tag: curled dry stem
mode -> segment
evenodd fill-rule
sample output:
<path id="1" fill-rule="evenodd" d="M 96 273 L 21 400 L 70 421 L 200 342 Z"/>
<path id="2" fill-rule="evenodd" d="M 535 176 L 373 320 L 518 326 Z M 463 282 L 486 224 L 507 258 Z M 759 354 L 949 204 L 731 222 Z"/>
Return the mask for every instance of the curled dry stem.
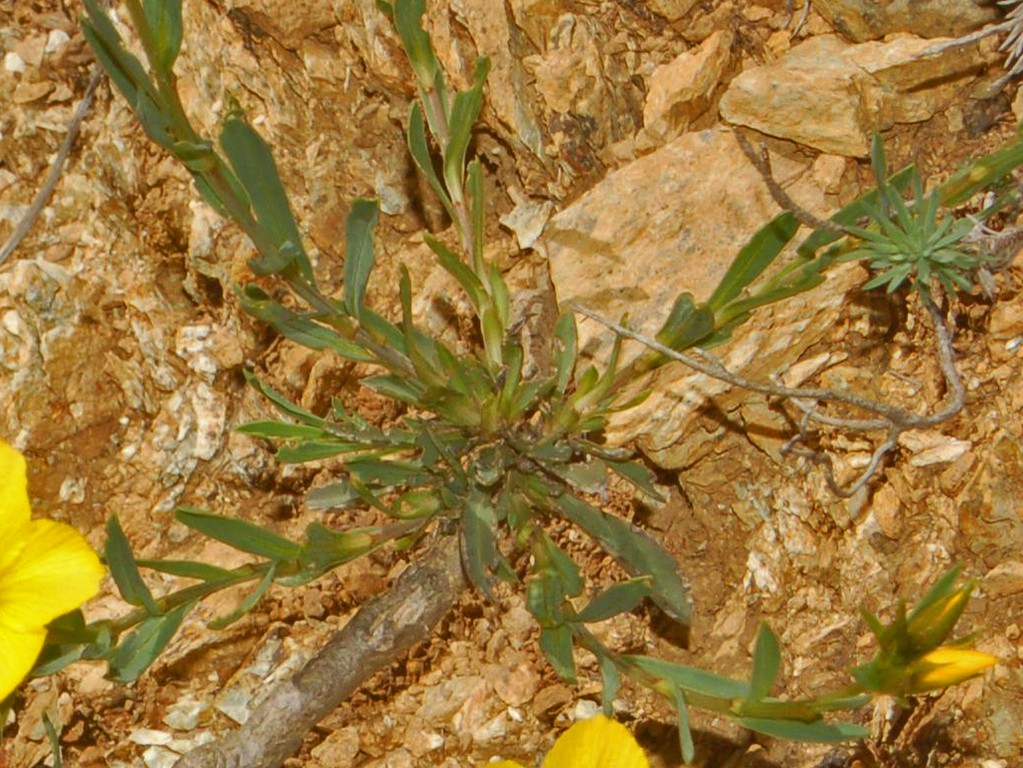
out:
<path id="1" fill-rule="evenodd" d="M 955 365 L 951 334 L 937 306 L 928 298 L 920 297 L 929 313 L 934 328 L 936 349 L 947 391 L 944 404 L 932 414 L 920 415 L 894 405 L 875 401 L 858 395 L 823 388 L 803 387 L 787 387 L 775 381 L 769 383 L 752 380 L 730 371 L 710 352 L 696 347 L 684 353 L 674 350 L 650 337 L 607 319 L 582 306 L 573 305 L 571 309 L 601 324 L 622 336 L 636 341 L 705 375 L 743 389 L 778 398 L 791 403 L 803 413 L 798 433 L 785 444 L 782 451 L 803 457 L 823 467 L 829 487 L 837 496 L 850 497 L 866 485 L 877 471 L 884 456 L 896 447 L 899 436 L 907 430 L 932 426 L 948 420 L 961 411 L 965 401 L 965 389 Z M 842 487 L 835 479 L 830 456 L 806 446 L 814 424 L 827 426 L 852 432 L 885 432 L 886 438 L 876 448 L 864 470 L 852 484 Z M 821 412 L 819 402 L 840 404 L 871 414 L 874 418 L 849 418 Z"/>

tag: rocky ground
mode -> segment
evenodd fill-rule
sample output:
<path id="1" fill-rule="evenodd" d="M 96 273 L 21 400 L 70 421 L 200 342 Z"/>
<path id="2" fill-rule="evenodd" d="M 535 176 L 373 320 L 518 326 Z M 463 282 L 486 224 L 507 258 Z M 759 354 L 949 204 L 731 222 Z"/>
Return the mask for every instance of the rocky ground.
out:
<path id="1" fill-rule="evenodd" d="M 494 60 L 476 150 L 486 164 L 493 257 L 526 303 L 554 294 L 653 331 L 680 290 L 707 297 L 741 244 L 778 210 L 759 174 L 737 147 L 733 127 L 753 128 L 770 151 L 775 175 L 796 201 L 817 214 L 829 214 L 867 186 L 870 131 L 883 130 L 893 166 L 915 161 L 932 184 L 1011 137 L 1023 109 L 1012 86 L 992 94 L 1001 59 L 994 40 L 921 60 L 930 38 L 958 35 L 999 17 L 994 6 L 959 0 L 877 4 L 817 0 L 794 38 L 784 0 L 453 0 L 429 3 L 429 25 L 450 76 L 463 79 L 478 52 Z M 991 673 L 924 703 L 908 721 L 893 724 L 884 705 L 854 715 L 874 728 L 868 744 L 831 748 L 755 739 L 722 719 L 696 715 L 700 766 L 967 766 L 1005 768 L 1023 765 L 1023 504 L 1022 271 L 1012 262 L 995 276 L 995 297 L 971 296 L 956 303 L 956 351 L 968 392 L 964 414 L 938 428 L 907 434 L 870 492 L 844 502 L 830 494 L 819 475 L 779 452 L 792 427 L 768 402 L 669 366 L 655 376 L 653 398 L 614 425 L 610 438 L 637 442 L 670 493 L 670 503 L 653 509 L 613 492 L 609 508 L 646 526 L 675 554 L 692 586 L 697 610 L 687 650 L 653 633 L 643 615 L 623 617 L 604 630 L 614 644 L 742 676 L 758 622 L 768 620 L 783 640 L 787 694 L 811 694 L 844 683 L 847 669 L 869 653 L 869 634 L 857 617 L 862 605 L 888 616 L 900 596 L 911 600 L 954 562 L 980 585 L 962 626 L 1002 662 Z M 247 278 L 251 246 L 199 201 L 185 172 L 150 144 L 123 103 L 103 85 L 49 206 L 0 276 L 0 434 L 27 453 L 35 512 L 73 523 L 101 548 L 105 520 L 116 511 L 139 556 L 200 558 L 231 568 L 245 557 L 200 538 L 173 520 L 173 507 L 185 503 L 243 517 L 297 537 L 309 521 L 353 522 L 306 508 L 304 494 L 329 480 L 337 466 L 281 467 L 267 446 L 232 429 L 270 410 L 241 377 L 250 368 L 313 411 L 340 395 L 373 420 L 396 415 L 359 385 L 349 366 L 278 339 L 240 312 L 232 289 Z M 424 324 L 439 331 L 446 320 L 435 299 L 451 289 L 421 241 L 423 227 L 439 233 L 447 223 L 406 159 L 402 129 L 414 87 L 396 39 L 372 0 L 185 0 L 186 44 L 179 66 L 186 108 L 210 135 L 235 98 L 273 146 L 324 285 L 340 285 L 344 214 L 354 196 L 375 195 L 385 213 L 370 300 L 384 312 L 394 307 L 397 264 L 405 262 L 424 293 L 416 308 Z M 407 560 L 384 552 L 299 590 L 276 588 L 247 619 L 220 633 L 204 627 L 238 598 L 230 594 L 202 605 L 151 672 L 130 686 L 105 681 L 103 666 L 85 663 L 27 685 L 0 749 L 0 767 L 52 764 L 39 716 L 48 710 L 62 722 L 66 766 L 171 766 L 177 754 L 244 719 L 262 689 L 299 666 L 367 598 L 385 589 Z M 570 719 L 597 708 L 600 676 L 584 657 L 579 686 L 561 684 L 536 652 L 534 627 L 519 598 L 507 593 L 495 605 L 466 597 L 429 644 L 377 677 L 309 734 L 296 766 L 476 766 L 497 755 L 531 761 Z M 812 293 L 760 314 L 721 352 L 728 365 L 756 379 L 773 375 L 936 407 L 943 394 L 926 319 L 914 302 L 857 293 L 865 273 L 849 265 Z M 92 60 L 76 23 L 79 5 L 61 0 L 0 0 L 0 238 L 6 238 L 38 190 L 89 77 Z M 616 705 L 659 767 L 678 764 L 671 714 L 660 700 L 627 685 Z M 832 441 L 847 475 L 871 450 L 859 437 Z M 94 619 L 124 612 L 110 586 L 86 611 Z M 611 338 L 598 325 L 581 324 L 588 352 L 599 357 Z M 587 561 L 594 576 L 606 565 L 594 550 Z"/>

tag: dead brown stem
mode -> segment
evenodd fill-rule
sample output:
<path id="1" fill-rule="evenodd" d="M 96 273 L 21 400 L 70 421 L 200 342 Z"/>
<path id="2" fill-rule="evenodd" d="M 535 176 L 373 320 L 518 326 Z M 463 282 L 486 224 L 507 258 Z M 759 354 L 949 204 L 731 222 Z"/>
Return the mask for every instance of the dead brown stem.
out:
<path id="1" fill-rule="evenodd" d="M 278 686 L 255 710 L 243 726 L 213 742 L 194 749 L 175 763 L 175 768 L 276 768 L 299 749 L 306 733 L 374 674 L 387 666 L 418 643 L 428 638 L 435 625 L 448 613 L 466 587 L 459 556 L 458 535 L 445 535 L 433 543 L 421 561 L 405 571 L 388 591 L 365 603 L 347 625 L 336 633 L 313 659 L 289 681 Z"/>
<path id="2" fill-rule="evenodd" d="M 951 418 L 960 412 L 965 402 L 965 390 L 955 365 L 951 334 L 939 310 L 930 299 L 920 296 L 928 311 L 934 328 L 937 354 L 947 389 L 946 403 L 933 414 L 920 415 L 899 407 L 855 395 L 821 388 L 787 387 L 775 382 L 769 383 L 754 381 L 729 371 L 714 355 L 700 348 L 693 348 L 685 353 L 670 349 L 652 338 L 604 318 L 581 306 L 575 305 L 571 309 L 598 322 L 622 336 L 638 341 L 648 347 L 701 373 L 740 388 L 779 398 L 791 403 L 803 413 L 798 433 L 785 444 L 784 452 L 793 453 L 822 466 L 830 488 L 838 496 L 849 497 L 865 486 L 877 471 L 885 454 L 896 447 L 899 436 L 906 430 L 936 425 Z M 815 423 L 855 432 L 886 431 L 886 439 L 876 447 L 866 468 L 851 485 L 843 487 L 834 478 L 830 457 L 806 446 L 811 427 Z M 819 410 L 817 402 L 839 403 L 872 414 L 877 418 L 856 419 L 830 415 Z"/>

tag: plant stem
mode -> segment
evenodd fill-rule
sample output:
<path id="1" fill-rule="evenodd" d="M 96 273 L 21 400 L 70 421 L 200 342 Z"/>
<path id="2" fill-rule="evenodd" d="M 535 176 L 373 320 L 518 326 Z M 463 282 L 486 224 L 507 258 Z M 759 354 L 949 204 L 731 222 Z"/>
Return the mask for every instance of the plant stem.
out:
<path id="1" fill-rule="evenodd" d="M 216 741 L 194 749 L 175 764 L 175 768 L 276 768 L 297 751 L 308 731 L 354 692 L 363 682 L 417 644 L 427 639 L 435 626 L 451 609 L 466 587 L 461 565 L 457 535 L 447 535 L 433 542 L 421 561 L 403 572 L 388 591 L 365 602 L 344 628 L 337 632 L 314 658 L 290 680 L 277 686 L 252 713 L 241 728 L 223 735 Z"/>

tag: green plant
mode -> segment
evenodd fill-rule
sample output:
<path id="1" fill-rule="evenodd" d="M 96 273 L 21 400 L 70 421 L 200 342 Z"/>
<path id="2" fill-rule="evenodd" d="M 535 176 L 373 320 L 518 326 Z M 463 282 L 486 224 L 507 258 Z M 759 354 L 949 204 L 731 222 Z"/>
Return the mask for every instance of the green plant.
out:
<path id="1" fill-rule="evenodd" d="M 880 272 L 863 285 L 864 290 L 885 286 L 887 293 L 893 293 L 908 279 L 913 290 L 930 298 L 932 280 L 937 280 L 947 293 L 953 294 L 958 290 L 969 291 L 974 285 L 969 276 L 983 266 L 985 259 L 973 250 L 963 246 L 964 239 L 974 230 L 975 222 L 967 218 L 955 218 L 948 214 L 939 219 L 940 191 L 933 191 L 925 196 L 920 175 L 914 168 L 910 180 L 913 193 L 913 204 L 907 204 L 901 193 L 887 183 L 887 165 L 880 135 L 874 134 L 871 152 L 872 166 L 877 183 L 878 195 L 868 214 L 870 220 L 877 228 L 866 228 L 848 224 L 844 229 L 861 240 L 851 251 L 842 255 L 841 260 L 867 260 L 871 269 Z"/>
<path id="2" fill-rule="evenodd" d="M 806 400 L 824 398 L 873 411 L 875 418 L 853 423 L 890 431 L 888 439 L 922 419 L 904 410 L 821 390 L 775 390 L 730 376 L 705 350 L 724 342 L 758 308 L 810 290 L 836 261 L 850 257 L 849 233 L 876 245 L 871 224 L 853 229 L 862 216 L 874 217 L 878 232 L 895 242 L 885 224 L 911 174 L 902 172 L 842 210 L 799 244 L 795 258 L 780 266 L 777 259 L 798 233 L 800 220 L 794 211 L 781 214 L 754 235 L 706 303 L 681 294 L 655 338 L 655 347 L 629 366 L 619 367 L 620 334 L 606 365 L 585 364 L 579 357 L 575 319 L 565 310 L 549 330 L 551 365 L 529 374 L 508 287 L 499 269 L 485 258 L 483 169 L 469 152 L 489 64 L 480 57 L 465 91 L 450 90 L 422 22 L 424 0 L 401 0 L 380 6 L 391 17 L 411 64 L 420 98 L 410 108 L 407 137 L 410 154 L 453 222 L 460 254 L 429 234 L 424 237 L 440 264 L 464 290 L 474 313 L 475 332 L 462 351 L 419 328 L 412 312 L 413 287 L 407 269 L 399 274 L 400 317 L 386 318 L 366 304 L 367 284 L 375 263 L 376 204 L 369 200 L 353 200 L 346 223 L 346 253 L 340 297 L 318 284 L 269 147 L 236 106 L 228 113 L 216 143 L 194 130 L 179 100 L 173 67 L 181 47 L 181 2 L 125 0 L 149 66 L 130 53 L 97 0 L 86 0 L 86 36 L 116 87 L 136 112 L 148 136 L 187 166 L 203 199 L 247 233 L 259 254 L 249 265 L 257 275 L 278 278 L 291 292 L 283 301 L 254 283 L 236 290 L 243 309 L 296 343 L 372 368 L 361 383 L 405 407 L 397 426 L 376 427 L 336 402 L 324 416 L 298 407 L 251 373 L 249 379 L 283 417 L 244 425 L 242 432 L 278 443 L 277 459 L 293 463 L 340 457 L 344 478 L 309 495 L 310 505 L 337 510 L 359 505 L 375 509 L 386 522 L 374 527 L 339 532 L 310 524 L 303 542 L 294 542 L 253 524 L 188 508 L 176 512 L 183 524 L 253 555 L 257 561 L 232 571 L 193 561 L 136 561 L 115 516 L 109 522 L 105 557 L 123 598 L 136 608 L 120 619 L 86 625 L 76 612 L 51 625 L 47 651 L 35 673 L 45 675 L 78 658 L 105 658 L 115 680 L 132 681 L 156 658 L 197 600 L 228 586 L 255 581 L 255 589 L 216 626 L 224 626 L 252 608 L 272 584 L 300 584 L 390 542 L 407 548 L 432 531 L 456 531 L 461 563 L 471 584 L 489 596 L 500 579 L 516 586 L 523 571 L 526 604 L 540 625 L 540 647 L 561 677 L 575 678 L 574 647 L 584 647 L 598 658 L 608 708 L 624 674 L 661 693 L 676 707 L 683 755 L 690 760 L 694 751 L 687 713 L 691 705 L 723 713 L 752 729 L 784 738 L 835 741 L 864 734 L 855 724 L 825 721 L 825 713 L 859 706 L 875 693 L 911 694 L 919 664 L 951 632 L 954 621 L 930 632 L 929 641 L 893 655 L 886 650 L 899 630 L 879 634 L 886 667 L 901 673 L 862 680 L 845 690 L 812 699 L 786 701 L 772 696 L 780 667 L 780 644 L 766 625 L 758 634 L 749 681 L 607 648 L 586 626 L 651 601 L 679 624 L 688 624 L 692 600 L 674 558 L 646 533 L 592 503 L 614 473 L 651 498 L 658 494 L 652 473 L 624 447 L 603 444 L 602 431 L 612 413 L 635 406 L 645 395 L 622 395 L 642 374 L 677 358 L 720 377 L 784 396 L 820 421 L 834 424 Z M 577 526 L 613 557 L 629 577 L 595 595 L 554 532 L 562 524 Z M 1019 144 L 1009 159 L 983 158 L 926 199 L 939 200 L 984 189 L 1021 162 Z M 158 598 L 145 586 L 140 567 L 198 580 L 194 585 Z M 953 576 L 940 582 L 931 603 L 958 595 Z M 903 203 L 910 226 L 938 222 L 934 214 L 919 220 Z"/>

